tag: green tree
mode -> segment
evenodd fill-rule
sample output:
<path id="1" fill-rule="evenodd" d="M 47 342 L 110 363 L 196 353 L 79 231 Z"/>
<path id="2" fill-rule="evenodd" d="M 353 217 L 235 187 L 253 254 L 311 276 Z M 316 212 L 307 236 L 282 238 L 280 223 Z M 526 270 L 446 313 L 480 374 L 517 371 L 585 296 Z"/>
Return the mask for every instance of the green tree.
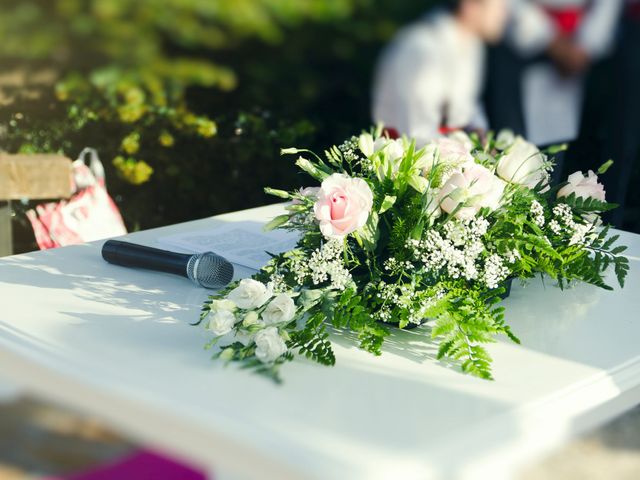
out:
<path id="1" fill-rule="evenodd" d="M 290 162 L 277 156 L 281 146 L 307 144 L 318 150 L 369 124 L 369 82 L 379 50 L 401 24 L 416 17 L 431 3 L 377 0 L 0 0 L 0 59 L 4 68 L 0 75 L 0 148 L 13 152 L 59 151 L 73 158 L 84 146 L 97 147 L 107 168 L 109 185 L 130 229 L 151 227 L 265 203 L 262 187 L 268 183 L 292 189 L 299 181 Z"/>

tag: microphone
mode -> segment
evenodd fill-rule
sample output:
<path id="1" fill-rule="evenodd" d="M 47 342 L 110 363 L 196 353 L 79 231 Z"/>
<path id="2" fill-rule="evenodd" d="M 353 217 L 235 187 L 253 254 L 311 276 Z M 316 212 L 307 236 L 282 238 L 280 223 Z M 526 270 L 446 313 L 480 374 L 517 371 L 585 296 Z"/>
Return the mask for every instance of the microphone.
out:
<path id="1" fill-rule="evenodd" d="M 211 289 L 219 289 L 231 282 L 234 272 L 233 265 L 226 259 L 212 252 L 206 252 L 198 254 L 182 254 L 116 240 L 107 240 L 102 247 L 102 257 L 109 263 L 122 266 L 140 268 L 180 275 L 189 279 L 198 286 Z"/>

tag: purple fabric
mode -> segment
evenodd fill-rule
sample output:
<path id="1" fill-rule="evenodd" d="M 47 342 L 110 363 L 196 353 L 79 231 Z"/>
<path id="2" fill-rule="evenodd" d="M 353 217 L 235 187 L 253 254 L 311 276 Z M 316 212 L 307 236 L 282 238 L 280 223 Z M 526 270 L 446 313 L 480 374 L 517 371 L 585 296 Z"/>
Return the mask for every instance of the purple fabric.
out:
<path id="1" fill-rule="evenodd" d="M 166 457 L 144 450 L 140 450 L 114 463 L 101 466 L 88 472 L 50 480 L 207 480 L 207 476 L 202 472 Z"/>

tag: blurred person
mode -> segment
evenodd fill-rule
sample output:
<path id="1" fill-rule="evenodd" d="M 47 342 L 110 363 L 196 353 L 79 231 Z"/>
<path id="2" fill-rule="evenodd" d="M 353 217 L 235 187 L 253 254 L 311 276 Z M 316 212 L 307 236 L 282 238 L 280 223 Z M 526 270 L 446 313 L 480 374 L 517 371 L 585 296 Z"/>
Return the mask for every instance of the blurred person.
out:
<path id="1" fill-rule="evenodd" d="M 622 0 L 511 0 L 512 7 L 505 41 L 490 53 L 487 89 L 487 113 L 491 127 L 496 129 L 509 128 L 541 146 L 574 140 L 578 135 L 582 106 L 585 74 L 589 72 L 591 66 L 609 53 L 613 44 Z"/>
<path id="2" fill-rule="evenodd" d="M 479 100 L 485 59 L 484 42 L 497 42 L 502 35 L 507 17 L 507 0 L 450 0 L 440 3 L 441 7 L 400 32 L 383 53 L 377 68 L 373 92 L 373 118 L 384 125 L 392 136 L 403 134 L 416 138 L 419 143 L 424 143 L 447 131 L 459 128 L 486 129 L 486 120 Z"/>
<path id="3" fill-rule="evenodd" d="M 613 165 L 602 177 L 607 193 L 607 199 L 622 206 L 611 212 L 608 220 L 617 227 L 623 227 L 624 219 L 624 207 L 634 166 L 638 164 L 640 155 L 640 0 L 626 0 L 618 45 L 613 58 L 613 68 L 610 76 L 612 82 L 610 108 L 606 124 L 606 131 L 603 156 L 599 162 L 614 159 Z"/>

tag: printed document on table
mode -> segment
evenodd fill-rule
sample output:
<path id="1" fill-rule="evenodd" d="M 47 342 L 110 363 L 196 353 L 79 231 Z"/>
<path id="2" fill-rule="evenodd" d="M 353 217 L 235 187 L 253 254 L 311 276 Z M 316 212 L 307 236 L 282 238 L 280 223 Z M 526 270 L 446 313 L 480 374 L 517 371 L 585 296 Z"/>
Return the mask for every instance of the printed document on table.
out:
<path id="1" fill-rule="evenodd" d="M 255 222 L 239 222 L 226 224 L 210 229 L 187 232 L 159 238 L 158 242 L 165 248 L 178 249 L 185 252 L 201 253 L 211 251 L 224 257 L 232 263 L 258 270 L 266 264 L 271 258 L 269 253 L 278 254 L 294 248 L 299 237 L 298 233 L 281 230 L 276 230 L 268 232 L 263 232 L 263 225 Z"/>

